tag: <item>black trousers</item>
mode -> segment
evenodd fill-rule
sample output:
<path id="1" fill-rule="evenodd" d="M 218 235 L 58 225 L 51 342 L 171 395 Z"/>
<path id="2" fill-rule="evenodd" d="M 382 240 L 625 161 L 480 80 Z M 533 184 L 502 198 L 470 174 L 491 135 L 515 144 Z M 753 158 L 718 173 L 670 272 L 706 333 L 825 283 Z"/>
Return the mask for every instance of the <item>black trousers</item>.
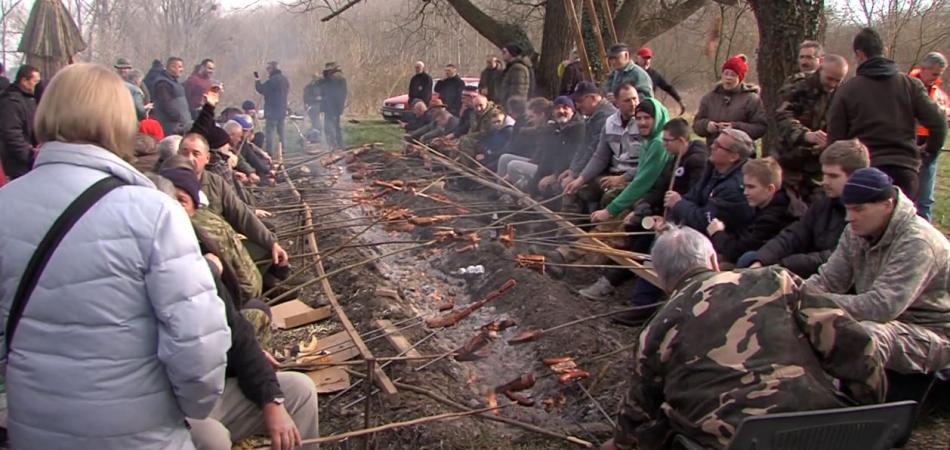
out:
<path id="1" fill-rule="evenodd" d="M 903 167 L 888 165 L 877 166 L 877 168 L 893 179 L 893 184 L 901 189 L 907 197 L 913 201 L 916 200 L 919 186 L 919 171 Z"/>

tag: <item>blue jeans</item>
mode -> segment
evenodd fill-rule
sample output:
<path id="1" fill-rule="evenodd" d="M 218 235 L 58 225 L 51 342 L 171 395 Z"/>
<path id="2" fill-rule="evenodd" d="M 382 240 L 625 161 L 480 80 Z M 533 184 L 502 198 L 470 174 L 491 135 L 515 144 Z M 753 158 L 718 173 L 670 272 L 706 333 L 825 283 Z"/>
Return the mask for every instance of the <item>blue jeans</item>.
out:
<path id="1" fill-rule="evenodd" d="M 928 155 L 922 162 L 919 175 L 919 184 L 916 202 L 918 215 L 929 221 L 932 221 L 932 207 L 934 203 L 934 189 L 936 180 L 937 164 L 937 160 L 939 156 L 939 151 L 932 155 Z"/>
<path id="2" fill-rule="evenodd" d="M 285 145 L 284 134 L 284 130 L 285 118 L 275 119 L 265 119 L 265 149 L 272 157 L 276 157 L 276 148 L 274 144 L 275 132 L 277 138 L 282 146 Z"/>
<path id="3" fill-rule="evenodd" d="M 741 255 L 738 259 L 736 263 L 736 268 L 746 268 L 752 265 L 757 259 L 757 251 L 748 251 Z"/>
<path id="4" fill-rule="evenodd" d="M 641 278 L 638 278 L 635 282 L 631 304 L 633 306 L 642 306 L 651 304 L 663 300 L 664 292 L 660 288 Z"/>

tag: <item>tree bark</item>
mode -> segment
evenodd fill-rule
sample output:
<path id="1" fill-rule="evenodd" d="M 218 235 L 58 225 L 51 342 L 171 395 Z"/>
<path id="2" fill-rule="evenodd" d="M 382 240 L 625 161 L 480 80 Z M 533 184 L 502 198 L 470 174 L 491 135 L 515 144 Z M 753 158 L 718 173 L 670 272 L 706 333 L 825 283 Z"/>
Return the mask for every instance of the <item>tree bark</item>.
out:
<path id="1" fill-rule="evenodd" d="M 778 94 L 781 87 L 787 77 L 798 71 L 797 55 L 800 42 L 807 39 L 812 39 L 821 42 L 824 31 L 824 0 L 750 0 L 749 2 L 755 15 L 758 27 L 759 35 L 757 66 L 758 79 L 761 87 L 761 95 L 768 117 L 768 131 L 763 141 L 763 154 L 768 155 L 778 144 L 778 137 L 775 132 L 776 128 L 775 111 L 780 101 Z"/>
<path id="2" fill-rule="evenodd" d="M 517 42 L 527 47 L 524 48 L 534 54 L 533 47 L 523 29 L 519 26 L 515 24 L 504 23 L 495 19 L 482 11 L 479 7 L 475 5 L 469 0 L 445 0 L 459 15 L 463 19 L 479 33 L 499 48 L 511 42 Z"/>
<path id="3" fill-rule="evenodd" d="M 546 97 L 553 98 L 557 93 L 559 82 L 557 71 L 559 64 L 569 56 L 570 49 L 574 45 L 574 41 L 570 23 L 563 0 L 549 0 L 545 10 L 540 58 L 536 67 L 537 93 Z M 576 3 L 574 9 L 580 9 Z"/>

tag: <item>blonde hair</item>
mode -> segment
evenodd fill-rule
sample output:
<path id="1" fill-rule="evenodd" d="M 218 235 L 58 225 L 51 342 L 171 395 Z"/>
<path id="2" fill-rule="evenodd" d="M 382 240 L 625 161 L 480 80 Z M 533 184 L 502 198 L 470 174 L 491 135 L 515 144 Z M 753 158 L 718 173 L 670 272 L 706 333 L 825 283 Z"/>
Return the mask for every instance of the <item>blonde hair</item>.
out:
<path id="1" fill-rule="evenodd" d="M 121 79 L 114 71 L 98 64 L 81 63 L 68 66 L 57 73 L 45 90 L 36 112 L 35 127 L 36 137 L 40 143 L 55 141 L 94 144 L 107 150 L 127 161 L 132 161 L 135 136 L 137 132 L 138 124 L 131 95 Z"/>
<path id="2" fill-rule="evenodd" d="M 742 170 L 743 175 L 751 177 L 762 183 L 765 187 L 770 184 L 780 188 L 782 184 L 782 169 L 775 159 L 769 157 L 759 159 L 753 159 L 748 161 L 743 165 Z"/>

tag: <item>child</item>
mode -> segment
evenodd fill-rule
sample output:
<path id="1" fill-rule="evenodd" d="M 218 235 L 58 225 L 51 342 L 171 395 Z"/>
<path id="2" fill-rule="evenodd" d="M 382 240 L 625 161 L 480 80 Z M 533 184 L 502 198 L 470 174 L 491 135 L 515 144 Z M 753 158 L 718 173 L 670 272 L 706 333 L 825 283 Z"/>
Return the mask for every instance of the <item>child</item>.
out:
<path id="1" fill-rule="evenodd" d="M 742 257 L 748 252 L 754 252 L 796 219 L 790 211 L 790 199 L 782 187 L 782 171 L 777 162 L 771 158 L 749 160 L 742 168 L 744 188 L 744 194 L 748 203 L 755 211 L 753 219 L 741 228 L 727 230 L 723 222 L 717 219 L 713 219 L 706 230 L 720 258 L 725 262 L 740 265 Z"/>

